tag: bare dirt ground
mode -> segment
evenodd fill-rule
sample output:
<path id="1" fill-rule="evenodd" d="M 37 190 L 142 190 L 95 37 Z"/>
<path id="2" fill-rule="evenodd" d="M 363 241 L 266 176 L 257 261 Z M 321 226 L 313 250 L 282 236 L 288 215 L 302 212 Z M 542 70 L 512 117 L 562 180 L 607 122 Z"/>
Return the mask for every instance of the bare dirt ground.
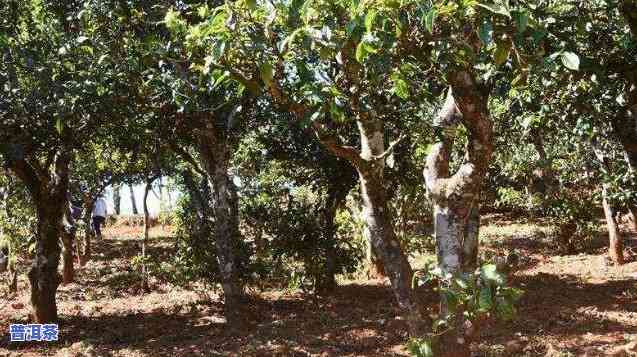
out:
<path id="1" fill-rule="evenodd" d="M 96 243 L 94 259 L 78 271 L 76 282 L 59 288 L 58 295 L 60 322 L 60 342 L 9 343 L 8 324 L 29 322 L 28 284 L 24 273 L 20 275 L 18 295 L 0 294 L 0 356 L 321 356 L 360 356 L 405 355 L 406 327 L 400 316 L 386 281 L 345 281 L 331 297 L 317 297 L 297 292 L 278 291 L 254 292 L 249 300 L 251 324 L 241 331 L 229 331 L 225 325 L 222 305 L 216 293 L 197 285 L 187 290 L 154 279 L 152 293 L 141 292 L 138 275 L 130 259 L 139 254 L 139 227 L 107 228 L 106 240 Z M 518 268 L 511 276 L 512 284 L 527 291 L 518 306 L 518 320 L 502 324 L 483 326 L 481 343 L 475 346 L 476 356 L 629 356 L 637 335 L 637 261 L 631 250 L 637 248 L 637 235 L 633 233 L 627 239 L 628 264 L 618 268 L 608 264 L 603 246 L 594 242 L 579 255 L 555 256 L 545 226 L 491 217 L 481 235 L 486 251 L 497 252 L 514 250 L 520 256 Z M 173 244 L 169 232 L 158 228 L 151 230 L 150 253 L 161 260 L 171 254 Z"/>

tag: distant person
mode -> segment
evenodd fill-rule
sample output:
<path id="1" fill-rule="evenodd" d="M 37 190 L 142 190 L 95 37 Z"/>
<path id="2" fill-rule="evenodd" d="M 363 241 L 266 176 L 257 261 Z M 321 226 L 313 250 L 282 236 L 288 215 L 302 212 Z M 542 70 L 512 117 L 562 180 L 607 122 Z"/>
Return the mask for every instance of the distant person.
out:
<path id="1" fill-rule="evenodd" d="M 98 239 L 102 239 L 101 227 L 105 222 L 107 214 L 107 207 L 106 202 L 103 195 L 99 193 L 93 207 L 92 214 L 93 228 L 95 232 Z"/>
<path id="2" fill-rule="evenodd" d="M 67 193 L 68 206 L 66 214 L 66 220 L 69 227 L 69 232 L 72 236 L 74 238 L 77 228 L 77 221 L 81 219 L 82 211 L 81 207 L 74 205 L 71 195 Z"/>

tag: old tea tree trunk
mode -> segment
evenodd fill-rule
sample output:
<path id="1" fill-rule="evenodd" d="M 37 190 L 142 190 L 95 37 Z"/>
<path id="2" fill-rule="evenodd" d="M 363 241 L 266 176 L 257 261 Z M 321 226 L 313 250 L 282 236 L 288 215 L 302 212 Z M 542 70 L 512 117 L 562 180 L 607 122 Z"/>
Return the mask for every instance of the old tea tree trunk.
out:
<path id="1" fill-rule="evenodd" d="M 388 206 L 388 195 L 384 177 L 385 161 L 399 142 L 400 138 L 385 148 L 384 121 L 372 111 L 364 110 L 359 102 L 359 93 L 353 92 L 350 101 L 351 109 L 354 114 L 360 139 L 360 149 L 344 145 L 338 136 L 330 133 L 323 123 L 312 121 L 312 127 L 320 143 L 334 155 L 347 160 L 355 167 L 359 177 L 363 210 L 362 215 L 367 227 L 372 249 L 382 262 L 385 274 L 390 280 L 393 292 L 402 314 L 408 325 L 410 336 L 421 337 L 426 335 L 430 329 L 430 320 L 412 286 L 413 271 L 400 245 L 394 230 L 392 213 Z M 276 81 L 268 88 L 273 99 L 298 118 L 303 118 L 310 110 L 302 104 L 290 102 L 279 85 Z M 350 83 L 360 83 L 358 76 L 358 65 L 352 60 L 346 60 L 344 67 Z"/>
<path id="2" fill-rule="evenodd" d="M 602 182 L 602 205 L 607 225 L 607 229 L 609 236 L 609 256 L 614 264 L 619 265 L 624 264 L 623 241 L 622 233 L 616 218 L 616 213 L 617 211 L 609 196 L 609 192 L 611 189 L 609 182 Z M 609 160 L 600 146 L 594 140 L 592 144 L 594 152 L 602 168 L 606 173 L 610 173 L 611 167 Z"/>
<path id="3" fill-rule="evenodd" d="M 64 214 L 67 203 L 66 194 L 68 190 L 70 153 L 65 151 L 58 151 L 53 160 L 53 164 L 47 168 L 43 168 L 38 162 L 30 162 L 23 158 L 18 158 L 9 162 L 9 168 L 26 184 L 36 208 L 37 217 L 36 240 L 35 254 L 31 268 L 28 274 L 31 286 L 31 301 L 33 308 L 33 320 L 38 323 L 52 323 L 57 321 L 56 291 L 61 281 L 58 271 L 61 250 L 59 241 L 64 232 L 63 223 Z"/>
<path id="4" fill-rule="evenodd" d="M 226 130 L 215 126 L 215 117 L 209 117 L 197 131 L 197 148 L 203 162 L 202 168 L 206 173 L 212 196 L 212 208 L 214 215 L 214 235 L 218 266 L 221 277 L 221 283 L 224 295 L 224 312 L 229 325 L 237 325 L 241 323 L 242 300 L 244 299 L 244 287 L 240 272 L 239 251 L 241 236 L 239 229 L 238 198 L 236 189 L 229 171 L 232 152 L 232 143 Z M 230 116 L 226 122 L 231 122 Z"/>
<path id="5" fill-rule="evenodd" d="M 63 230 L 61 238 L 62 244 L 63 270 L 63 284 L 68 284 L 73 282 L 75 273 L 74 270 L 73 245 L 75 234 L 74 222 L 68 201 L 66 201 L 64 209 L 63 226 Z"/>
<path id="6" fill-rule="evenodd" d="M 363 210 L 362 215 L 367 227 L 372 248 L 383 264 L 385 274 L 390 280 L 394 294 L 404 317 L 408 325 L 411 336 L 424 336 L 430 328 L 429 318 L 425 315 L 417 296 L 412 287 L 413 271 L 400 245 L 393 228 L 393 219 L 391 211 L 388 206 L 388 195 L 384 179 L 385 160 L 399 140 L 393 141 L 386 150 L 384 140 L 384 123 L 369 112 L 359 111 L 356 120 L 361 142 L 360 152 L 352 147 L 340 145 L 335 137 L 324 135 L 319 123 L 314 123 L 315 129 L 321 143 L 336 156 L 349 160 L 358 172 Z"/>
<path id="7" fill-rule="evenodd" d="M 479 201 L 482 183 L 492 152 L 492 124 L 488 116 L 487 96 L 480 92 L 473 76 L 464 70 L 450 75 L 450 87 L 444 106 L 435 120 L 435 124 L 439 131 L 439 142 L 435 144 L 427 159 L 424 175 L 427 190 L 434 201 L 434 218 L 438 263 L 443 272 L 457 277 L 474 271 L 477 267 L 479 216 Z M 477 327 L 464 319 L 461 311 L 456 311 L 455 316 L 451 317 L 450 329 L 440 336 L 438 356 L 461 357 L 470 355 L 469 346 L 477 331 Z M 464 161 L 456 173 L 450 175 L 449 164 L 454 135 L 458 124 L 463 124 L 468 130 L 468 139 Z M 446 299 L 441 299 L 441 316 L 448 316 L 449 312 Z"/>

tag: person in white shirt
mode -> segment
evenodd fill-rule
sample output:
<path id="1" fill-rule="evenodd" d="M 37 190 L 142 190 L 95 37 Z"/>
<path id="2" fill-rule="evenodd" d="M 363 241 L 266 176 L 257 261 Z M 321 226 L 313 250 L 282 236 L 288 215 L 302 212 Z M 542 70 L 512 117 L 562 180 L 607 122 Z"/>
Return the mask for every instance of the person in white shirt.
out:
<path id="1" fill-rule="evenodd" d="M 98 239 L 102 238 L 101 226 L 105 223 L 105 221 L 107 214 L 107 207 L 106 202 L 102 194 L 99 194 L 94 204 L 92 212 L 93 229 Z"/>

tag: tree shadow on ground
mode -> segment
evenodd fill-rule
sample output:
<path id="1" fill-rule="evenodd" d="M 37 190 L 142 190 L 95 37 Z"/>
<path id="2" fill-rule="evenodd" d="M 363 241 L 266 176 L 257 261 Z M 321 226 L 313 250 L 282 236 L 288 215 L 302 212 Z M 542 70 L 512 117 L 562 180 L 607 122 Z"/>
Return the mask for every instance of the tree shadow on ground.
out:
<path id="1" fill-rule="evenodd" d="M 137 351 L 148 356 L 219 355 L 223 354 L 242 355 L 266 355 L 303 356 L 320 353 L 334 356 L 347 354 L 354 355 L 378 355 L 391 354 L 391 349 L 405 342 L 407 326 L 400 318 L 390 290 L 387 286 L 373 285 L 346 285 L 338 288 L 333 295 L 326 297 L 309 297 L 301 294 L 264 298 L 250 298 L 248 302 L 250 321 L 239 331 L 229 329 L 224 320 L 222 303 L 214 302 L 201 302 L 195 306 L 185 307 L 176 312 L 161 311 L 144 313 L 106 314 L 91 316 L 61 316 L 60 340 L 55 349 L 72 348 L 85 355 L 110 356 L 116 351 Z M 33 350 L 35 344 L 21 344 L 13 343 L 8 346 L 10 351 Z"/>
<path id="2" fill-rule="evenodd" d="M 492 325 L 490 329 L 483 330 L 483 338 L 504 343 L 517 339 L 521 336 L 530 336 L 541 340 L 542 336 L 553 337 L 562 342 L 571 353 L 582 355 L 599 346 L 599 341 L 589 336 L 596 335 L 614 336 L 619 339 L 623 338 L 623 334 L 637 334 L 637 321 L 630 323 L 615 316 L 615 312 L 637 313 L 637 303 L 629 292 L 635 287 L 636 280 L 624 280 L 608 281 L 598 284 L 585 282 L 575 275 L 557 275 L 540 273 L 535 275 L 524 275 L 514 278 L 513 284 L 524 289 L 525 293 L 518 305 L 518 320 L 498 326 Z"/>
<path id="3" fill-rule="evenodd" d="M 141 254 L 141 249 L 142 241 L 135 239 L 121 240 L 104 239 L 92 242 L 92 248 L 93 250 L 91 260 L 109 262 L 118 259 L 130 258 Z M 148 239 L 146 249 L 147 255 L 159 258 L 164 258 L 174 253 L 174 240 L 162 237 L 156 237 Z"/>

